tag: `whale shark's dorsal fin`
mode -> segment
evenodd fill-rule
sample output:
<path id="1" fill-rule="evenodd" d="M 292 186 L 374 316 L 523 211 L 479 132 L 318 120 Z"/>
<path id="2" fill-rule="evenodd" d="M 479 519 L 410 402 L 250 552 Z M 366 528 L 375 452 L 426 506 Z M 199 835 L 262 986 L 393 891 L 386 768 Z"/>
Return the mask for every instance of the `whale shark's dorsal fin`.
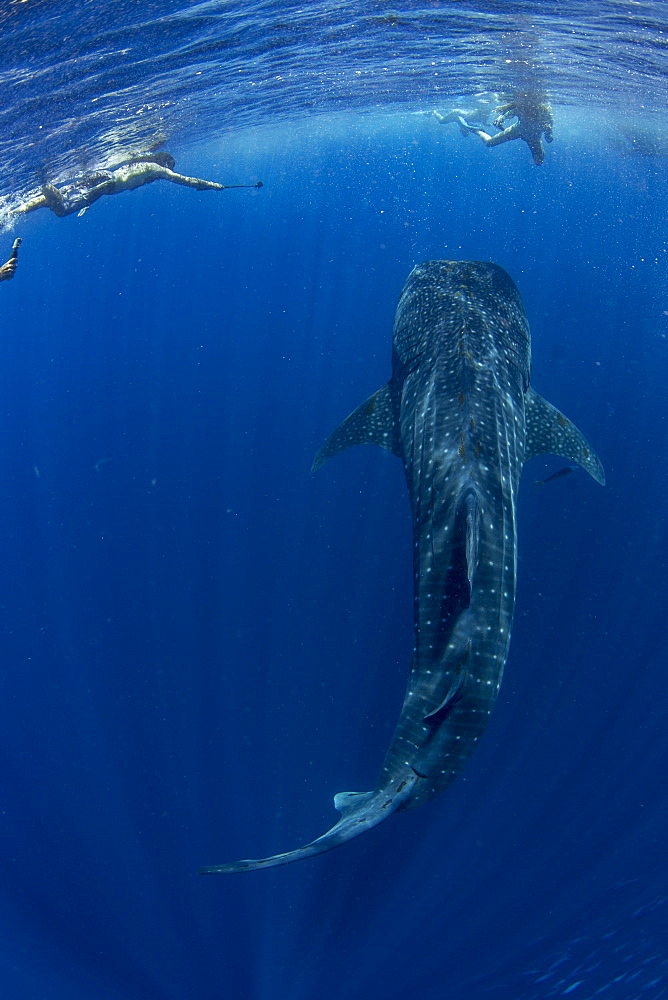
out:
<path id="1" fill-rule="evenodd" d="M 390 385 L 386 384 L 353 411 L 325 441 L 313 461 L 312 471 L 316 471 L 331 457 L 341 451 L 359 444 L 372 443 L 384 448 L 401 458 L 402 454 L 399 424 L 391 391 Z"/>
<path id="2" fill-rule="evenodd" d="M 474 489 L 466 490 L 463 500 L 465 515 L 465 538 L 466 574 L 469 587 L 469 598 L 473 585 L 473 580 L 478 563 L 479 525 L 481 514 L 479 499 Z"/>
<path id="3" fill-rule="evenodd" d="M 576 426 L 558 410 L 543 398 L 530 387 L 525 393 L 525 408 L 526 436 L 524 461 L 541 454 L 553 454 L 567 458 L 577 463 L 601 485 L 605 485 L 605 474 L 602 464 L 593 449 Z"/>

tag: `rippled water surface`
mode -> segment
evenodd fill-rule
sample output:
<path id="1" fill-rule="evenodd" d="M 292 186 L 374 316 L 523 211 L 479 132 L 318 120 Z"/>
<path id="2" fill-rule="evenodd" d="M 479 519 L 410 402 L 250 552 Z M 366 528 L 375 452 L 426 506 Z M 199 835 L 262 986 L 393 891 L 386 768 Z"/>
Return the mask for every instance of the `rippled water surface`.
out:
<path id="1" fill-rule="evenodd" d="M 103 158 L 115 149 L 142 146 L 165 137 L 180 143 L 210 138 L 247 126 L 296 119 L 323 113 L 422 108 L 461 94 L 502 90 L 524 83 L 545 87 L 556 105 L 572 104 L 586 116 L 595 108 L 607 108 L 624 117 L 655 113 L 665 120 L 668 41 L 665 4 L 640 2 L 492 3 L 475 4 L 407 2 L 395 7 L 385 2 L 232 2 L 213 0 L 203 3 L 164 2 L 66 3 L 55 0 L 13 0 L 0 11 L 2 103 L 0 110 L 0 192 L 35 186 L 35 181 Z"/>
<path id="2" fill-rule="evenodd" d="M 43 207 L 0 232 L 0 263 L 21 236 L 18 273 L 0 288 L 0 996 L 16 1000 L 505 1000 L 664 1000 L 668 995 L 668 689 L 666 683 L 668 268 L 668 3 L 639 2 L 232 2 L 0 0 L 0 227 L 25 194 L 114 158 L 162 143 L 184 172 L 231 184 L 263 182 L 262 189 L 202 193 L 160 181 L 60 219 Z M 580 426 L 606 465 L 605 489 L 578 473 L 553 479 L 564 459 L 538 458 L 525 469 L 519 497 L 518 599 L 509 659 L 497 706 L 474 758 L 445 794 L 315 861 L 242 876 L 200 878 L 199 867 L 292 849 L 331 826 L 335 792 L 372 788 L 398 716 L 410 666 L 412 591 L 410 517 L 401 463 L 380 449 L 354 448 L 311 476 L 312 456 L 340 420 L 388 379 L 395 302 L 414 263 L 445 258 L 499 262 L 518 283 L 532 329 L 533 385 Z M 491 149 L 430 115 L 483 93 L 489 102 L 519 86 L 549 95 L 556 131 L 539 168 L 521 141 Z"/>

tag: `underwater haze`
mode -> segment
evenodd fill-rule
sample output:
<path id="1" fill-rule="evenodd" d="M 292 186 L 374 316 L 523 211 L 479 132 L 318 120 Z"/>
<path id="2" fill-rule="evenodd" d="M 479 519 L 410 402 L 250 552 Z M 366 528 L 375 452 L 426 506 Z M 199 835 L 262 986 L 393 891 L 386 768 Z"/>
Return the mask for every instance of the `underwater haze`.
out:
<path id="1" fill-rule="evenodd" d="M 0 287 L 1 470 L 0 677 L 0 995 L 17 1000 L 401 1000 L 417 993 L 443 1000 L 656 1000 L 668 996 L 668 709 L 666 615 L 668 460 L 668 148 L 666 3 L 565 3 L 552 15 L 541 2 L 455 4 L 166 2 L 12 2 L 0 10 L 3 106 L 0 110 L 0 261 L 21 236 L 17 274 Z M 267 872 L 201 877 L 199 868 L 287 851 L 318 836 L 335 821 L 334 793 L 373 788 L 401 708 L 413 650 L 411 515 L 401 461 L 377 447 L 348 450 L 312 475 L 312 457 L 343 418 L 389 378 L 394 310 L 411 267 L 430 259 L 495 261 L 509 272 L 521 292 L 532 332 L 532 385 L 580 427 L 606 466 L 604 489 L 579 470 L 539 486 L 566 463 L 547 456 L 527 462 L 519 491 L 517 601 L 509 656 L 496 709 L 471 761 L 444 794 L 324 856 Z M 82 217 L 57 218 L 45 208 L 16 221 L 11 210 L 41 187 L 161 142 L 184 174 L 262 189 L 201 192 L 162 182 L 96 202 Z M 491 149 L 431 114 L 529 85 L 550 95 L 555 135 L 539 168 L 521 140 Z"/>

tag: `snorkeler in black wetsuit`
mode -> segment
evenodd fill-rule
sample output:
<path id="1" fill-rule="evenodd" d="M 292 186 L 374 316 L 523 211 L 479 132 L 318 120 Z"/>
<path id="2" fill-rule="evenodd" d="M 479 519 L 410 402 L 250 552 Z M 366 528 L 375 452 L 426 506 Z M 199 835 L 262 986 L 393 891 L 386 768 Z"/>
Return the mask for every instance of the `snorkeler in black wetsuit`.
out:
<path id="1" fill-rule="evenodd" d="M 10 257 L 0 268 L 0 281 L 10 280 L 14 275 L 16 270 L 18 257 L 18 249 L 22 242 L 20 238 L 16 238 L 13 245 Z"/>
<path id="2" fill-rule="evenodd" d="M 226 185 L 180 174 L 173 170 L 175 160 L 165 151 L 131 158 L 108 169 L 102 169 L 82 176 L 59 188 L 52 184 L 45 185 L 39 195 L 16 208 L 13 214 L 25 214 L 46 206 L 60 218 L 75 213 L 81 215 L 97 200 L 104 195 L 129 191 L 154 181 L 162 179 L 198 190 L 223 190 L 240 187 L 262 188 L 262 182 L 246 185 Z"/>
<path id="3" fill-rule="evenodd" d="M 524 140 L 530 148 L 535 165 L 543 164 L 545 154 L 542 142 L 543 135 L 547 143 L 553 142 L 553 118 L 551 108 L 542 95 L 531 92 L 517 92 L 511 100 L 496 109 L 493 125 L 503 131 L 491 136 L 476 124 L 472 124 L 462 115 L 447 120 L 457 120 L 463 134 L 470 132 L 477 134 L 489 148 L 518 138 Z M 518 118 L 517 122 L 504 128 L 505 123 L 511 118 Z"/>

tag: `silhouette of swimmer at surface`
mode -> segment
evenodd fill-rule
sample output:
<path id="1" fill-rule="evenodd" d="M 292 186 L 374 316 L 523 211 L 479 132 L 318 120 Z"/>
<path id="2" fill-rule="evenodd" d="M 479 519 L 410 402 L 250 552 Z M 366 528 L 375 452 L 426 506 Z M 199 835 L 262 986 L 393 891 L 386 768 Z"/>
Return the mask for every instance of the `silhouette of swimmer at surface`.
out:
<path id="1" fill-rule="evenodd" d="M 553 142 L 553 118 L 550 106 L 539 94 L 528 92 L 519 92 L 509 101 L 496 109 L 493 125 L 502 130 L 494 135 L 490 135 L 476 124 L 470 124 L 463 115 L 454 119 L 448 116 L 447 120 L 458 120 L 462 133 L 472 132 L 478 135 L 488 147 L 519 139 L 525 141 L 530 148 L 535 165 L 543 164 L 545 154 L 542 139 L 549 143 Z M 506 122 L 513 118 L 517 118 L 517 122 L 505 128 Z"/>
<path id="2" fill-rule="evenodd" d="M 18 257 L 18 249 L 21 244 L 21 238 L 16 238 L 13 245 L 10 257 L 0 268 L 0 281 L 10 280 L 14 275 L 16 270 Z"/>
<path id="3" fill-rule="evenodd" d="M 433 110 L 432 114 L 440 124 L 445 125 L 453 122 L 458 124 L 463 135 L 467 135 L 472 127 L 482 129 L 490 124 L 491 116 L 496 113 L 496 105 L 498 105 L 498 95 L 489 96 L 481 94 L 474 97 L 467 108 L 454 108 L 445 115 Z"/>
<path id="4" fill-rule="evenodd" d="M 246 185 L 226 185 L 180 174 L 173 170 L 175 162 L 172 156 L 165 152 L 136 156 L 120 163 L 109 169 L 101 169 L 81 176 L 59 188 L 50 183 L 43 187 L 40 195 L 26 202 L 15 210 L 14 214 L 25 214 L 43 207 L 49 208 L 59 218 L 75 213 L 81 215 L 96 201 L 104 195 L 122 193 L 162 179 L 198 190 L 225 190 L 231 188 L 259 188 L 263 186 L 261 181 Z"/>

